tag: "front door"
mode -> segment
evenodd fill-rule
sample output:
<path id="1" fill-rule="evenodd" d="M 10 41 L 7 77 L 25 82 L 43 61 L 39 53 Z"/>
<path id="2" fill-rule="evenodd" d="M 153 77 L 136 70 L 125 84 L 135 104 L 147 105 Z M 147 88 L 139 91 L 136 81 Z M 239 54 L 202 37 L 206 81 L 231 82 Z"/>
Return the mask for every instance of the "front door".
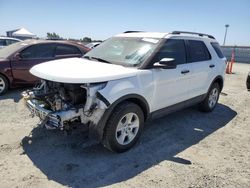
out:
<path id="1" fill-rule="evenodd" d="M 186 51 L 185 44 L 184 40 L 176 39 L 168 39 L 164 45 L 159 51 L 153 59 L 153 62 L 158 62 L 164 58 L 173 58 L 174 62 L 177 66 L 173 69 L 153 68 L 152 70 L 155 83 L 155 88 L 153 100 L 152 102 L 153 106 L 153 111 L 157 110 L 179 103 L 188 99 L 187 89 L 189 85 L 189 81 L 190 65 L 186 63 Z"/>
<path id="2" fill-rule="evenodd" d="M 34 65 L 48 61 L 53 60 L 54 58 L 55 45 L 53 44 L 36 44 L 31 46 L 30 46 L 21 51 L 18 59 L 16 58 L 11 61 L 12 71 L 15 83 L 23 83 L 32 84 L 39 80 L 40 79 L 32 75 L 29 71 Z"/>

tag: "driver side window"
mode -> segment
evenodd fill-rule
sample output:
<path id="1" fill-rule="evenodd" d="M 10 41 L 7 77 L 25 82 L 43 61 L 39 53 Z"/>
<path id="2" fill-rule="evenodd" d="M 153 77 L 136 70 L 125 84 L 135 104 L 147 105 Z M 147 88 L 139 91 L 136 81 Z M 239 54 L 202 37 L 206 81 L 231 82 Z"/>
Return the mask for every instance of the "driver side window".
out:
<path id="1" fill-rule="evenodd" d="M 162 59 L 165 58 L 173 58 L 176 65 L 181 64 L 187 63 L 186 62 L 186 53 L 185 44 L 184 40 L 178 39 L 168 39 L 162 47 L 158 52 L 154 58 L 153 61 L 153 63 L 158 62 Z"/>
<path id="2" fill-rule="evenodd" d="M 26 59 L 47 59 L 52 58 L 54 57 L 54 53 L 55 45 L 53 44 L 38 44 L 29 47 L 23 50 L 20 54 L 21 58 Z"/>

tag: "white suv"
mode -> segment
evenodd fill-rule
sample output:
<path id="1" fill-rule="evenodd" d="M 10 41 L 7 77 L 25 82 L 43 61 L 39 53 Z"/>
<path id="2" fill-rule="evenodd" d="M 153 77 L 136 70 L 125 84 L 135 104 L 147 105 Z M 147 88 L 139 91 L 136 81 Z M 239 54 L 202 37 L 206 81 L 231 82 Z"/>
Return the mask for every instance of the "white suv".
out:
<path id="1" fill-rule="evenodd" d="M 30 71 L 34 75 L 42 79 L 41 84 L 31 90 L 23 93 L 28 107 L 34 115 L 40 116 L 41 124 L 48 128 L 59 128 L 63 130 L 68 130 L 76 124 L 87 126 L 91 137 L 98 140 L 109 149 L 116 152 L 122 152 L 131 148 L 136 142 L 141 134 L 145 121 L 199 103 L 202 110 L 208 112 L 212 111 L 216 105 L 223 86 L 226 60 L 221 51 L 218 42 L 211 35 L 196 33 L 176 31 L 169 33 L 159 33 L 130 31 L 115 36 L 107 40 L 89 52 L 82 58 L 72 58 L 52 61 L 34 66 Z"/>

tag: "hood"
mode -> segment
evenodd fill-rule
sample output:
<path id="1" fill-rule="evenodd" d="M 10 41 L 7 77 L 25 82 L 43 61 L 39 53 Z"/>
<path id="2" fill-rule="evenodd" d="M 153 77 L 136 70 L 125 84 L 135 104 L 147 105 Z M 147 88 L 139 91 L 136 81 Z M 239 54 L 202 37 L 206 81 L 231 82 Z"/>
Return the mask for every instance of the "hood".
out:
<path id="1" fill-rule="evenodd" d="M 57 82 L 68 83 L 92 83 L 101 82 L 135 76 L 138 70 L 135 68 L 124 67 L 120 65 L 109 64 L 95 61 L 88 60 L 83 58 L 69 58 L 67 59 L 63 59 L 50 61 L 36 65 L 30 69 L 30 73 L 38 77 L 43 79 Z"/>

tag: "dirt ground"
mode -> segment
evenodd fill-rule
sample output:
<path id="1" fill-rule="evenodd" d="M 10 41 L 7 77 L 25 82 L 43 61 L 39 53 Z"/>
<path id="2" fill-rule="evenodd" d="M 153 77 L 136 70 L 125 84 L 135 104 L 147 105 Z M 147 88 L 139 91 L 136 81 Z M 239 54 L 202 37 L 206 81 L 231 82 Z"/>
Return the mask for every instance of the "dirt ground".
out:
<path id="1" fill-rule="evenodd" d="M 98 144 L 88 141 L 86 133 L 77 130 L 71 136 L 66 136 L 60 131 L 49 131 L 35 126 L 39 119 L 31 118 L 20 97 L 21 90 L 12 90 L 6 95 L 0 97 L 0 188 L 15 187 L 91 187 L 109 186 L 118 187 L 225 187 L 245 187 L 250 188 L 250 93 L 246 89 L 245 83 L 247 74 L 250 69 L 250 64 L 236 64 L 234 68 L 235 74 L 226 75 L 226 83 L 218 105 L 214 111 L 208 114 L 199 112 L 196 107 L 191 108 L 177 112 L 160 119 L 155 120 L 147 124 L 139 143 L 131 150 L 122 154 L 113 154 Z"/>

